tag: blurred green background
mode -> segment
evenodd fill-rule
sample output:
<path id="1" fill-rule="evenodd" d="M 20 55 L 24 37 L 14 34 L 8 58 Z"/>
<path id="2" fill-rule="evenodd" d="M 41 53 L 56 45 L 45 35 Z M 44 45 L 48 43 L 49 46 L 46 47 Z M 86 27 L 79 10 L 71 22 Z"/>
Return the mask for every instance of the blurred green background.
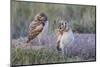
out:
<path id="1" fill-rule="evenodd" d="M 70 17 L 71 19 L 72 25 L 72 29 L 74 32 L 83 33 L 95 33 L 96 29 L 95 30 L 96 26 L 95 28 L 96 24 L 96 8 L 95 6 L 79 5 L 60 4 L 46 3 L 30 2 L 23 2 L 15 1 L 13 0 L 11 3 L 11 38 L 16 38 L 23 37 L 27 36 L 28 27 L 31 22 L 36 14 L 40 12 L 43 12 L 47 14 L 49 23 L 49 31 L 48 31 L 50 35 L 53 32 L 55 27 L 54 28 L 55 24 L 54 26 L 54 20 L 56 20 L 58 16 L 64 16 L 64 18 L 69 19 L 66 17 Z"/>

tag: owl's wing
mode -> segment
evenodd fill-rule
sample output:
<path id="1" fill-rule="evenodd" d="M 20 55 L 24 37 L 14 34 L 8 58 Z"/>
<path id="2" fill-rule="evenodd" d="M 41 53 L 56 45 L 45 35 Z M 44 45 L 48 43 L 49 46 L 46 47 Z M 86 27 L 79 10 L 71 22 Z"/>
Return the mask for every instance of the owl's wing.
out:
<path id="1" fill-rule="evenodd" d="M 35 38 L 38 34 L 42 32 L 43 28 L 43 25 L 41 24 L 38 25 L 37 23 L 31 23 L 29 27 L 28 35 L 28 39 L 29 41 Z"/>

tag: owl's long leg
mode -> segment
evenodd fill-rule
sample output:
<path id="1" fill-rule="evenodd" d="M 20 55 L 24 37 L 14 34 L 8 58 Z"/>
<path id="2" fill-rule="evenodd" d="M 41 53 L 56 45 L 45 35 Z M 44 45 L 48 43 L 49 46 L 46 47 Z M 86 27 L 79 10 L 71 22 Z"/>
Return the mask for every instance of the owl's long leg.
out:
<path id="1" fill-rule="evenodd" d="M 65 59 L 68 55 L 67 54 L 67 47 L 65 47 L 66 45 L 65 44 L 61 44 L 62 46 L 61 45 L 62 51 L 61 50 L 63 59 L 64 61 Z"/>
<path id="2" fill-rule="evenodd" d="M 66 52 L 65 47 L 65 45 L 61 42 L 60 41 L 60 45 L 62 56 L 64 56 Z"/>
<path id="3" fill-rule="evenodd" d="M 64 51 L 64 56 L 67 56 L 67 48 L 65 46 L 63 50 L 64 50 L 63 53 Z"/>
<path id="4" fill-rule="evenodd" d="M 41 40 L 38 36 L 38 42 L 40 46 L 41 44 Z"/>
<path id="5" fill-rule="evenodd" d="M 61 50 L 62 53 L 62 56 L 64 56 L 64 48 L 62 48 L 62 52 Z"/>

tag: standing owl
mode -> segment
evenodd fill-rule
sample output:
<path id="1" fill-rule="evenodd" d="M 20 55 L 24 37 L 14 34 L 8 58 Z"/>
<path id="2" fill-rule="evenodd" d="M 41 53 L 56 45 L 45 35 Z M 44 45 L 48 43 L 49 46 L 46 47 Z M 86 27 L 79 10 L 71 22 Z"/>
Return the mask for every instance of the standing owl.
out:
<path id="1" fill-rule="evenodd" d="M 62 51 L 62 54 L 67 53 L 67 46 L 73 42 L 74 41 L 74 37 L 71 27 L 70 22 L 68 22 L 65 20 L 60 20 L 57 22 L 58 24 L 56 32 L 57 41 L 55 42 L 57 42 L 57 46 L 56 46 L 58 51 Z"/>
<path id="2" fill-rule="evenodd" d="M 33 21 L 30 23 L 28 32 L 28 36 L 27 43 L 28 43 L 35 38 L 43 31 L 44 27 L 47 22 L 47 17 L 45 13 L 38 13 L 35 17 Z"/>

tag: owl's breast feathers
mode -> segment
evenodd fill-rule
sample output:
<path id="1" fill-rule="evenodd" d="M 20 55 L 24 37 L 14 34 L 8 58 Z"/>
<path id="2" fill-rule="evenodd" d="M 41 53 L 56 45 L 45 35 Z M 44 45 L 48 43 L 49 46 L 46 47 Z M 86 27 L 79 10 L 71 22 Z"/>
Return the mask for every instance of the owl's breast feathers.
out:
<path id="1" fill-rule="evenodd" d="M 27 43 L 31 40 L 35 38 L 36 36 L 42 32 L 44 26 L 43 23 L 39 22 L 36 22 L 34 21 L 30 24 L 29 29 L 28 35 L 28 39 Z"/>

